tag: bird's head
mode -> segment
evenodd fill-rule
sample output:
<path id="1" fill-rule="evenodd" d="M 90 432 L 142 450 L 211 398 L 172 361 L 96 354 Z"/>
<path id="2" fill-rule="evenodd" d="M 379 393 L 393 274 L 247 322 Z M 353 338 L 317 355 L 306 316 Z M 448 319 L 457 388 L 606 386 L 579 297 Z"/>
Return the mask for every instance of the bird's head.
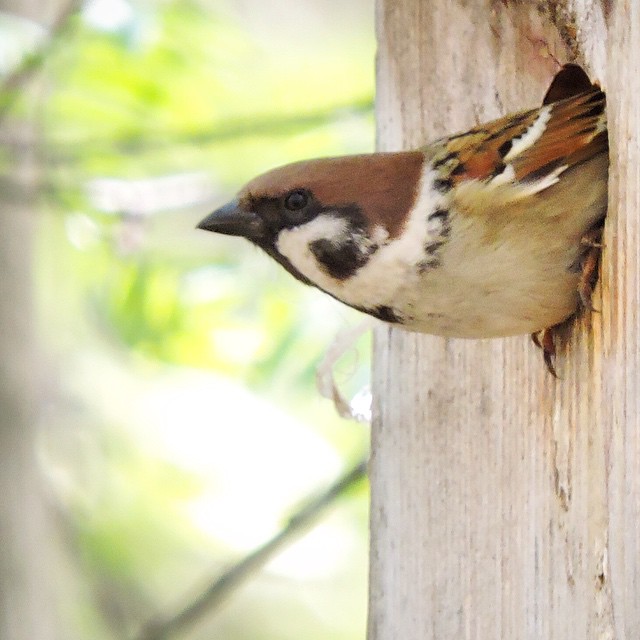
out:
<path id="1" fill-rule="evenodd" d="M 373 257 L 380 247 L 400 234 L 417 196 L 424 159 L 423 153 L 417 152 L 381 153 L 304 161 L 280 167 L 257 177 L 242 188 L 235 199 L 215 211 L 199 223 L 198 228 L 219 233 L 244 237 L 264 250 L 299 280 L 318 287 L 352 305 L 348 295 L 340 295 L 345 284 Z"/>

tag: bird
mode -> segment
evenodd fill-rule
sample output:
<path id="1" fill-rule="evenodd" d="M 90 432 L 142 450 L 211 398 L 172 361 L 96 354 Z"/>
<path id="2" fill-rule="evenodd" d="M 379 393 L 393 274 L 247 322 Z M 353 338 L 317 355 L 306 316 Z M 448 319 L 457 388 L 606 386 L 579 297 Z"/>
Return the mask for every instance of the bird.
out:
<path id="1" fill-rule="evenodd" d="M 605 94 L 579 66 L 564 66 L 552 82 L 540 107 L 521 111 L 436 140 L 417 149 L 305 160 L 275 168 L 249 181 L 232 200 L 200 221 L 199 229 L 245 238 L 268 254 L 298 280 L 319 289 L 347 305 L 403 329 L 446 337 L 478 339 L 530 334 L 543 351 L 548 370 L 554 375 L 556 329 L 582 309 L 592 309 L 591 300 L 597 269 L 601 233 L 607 208 L 608 148 Z"/>

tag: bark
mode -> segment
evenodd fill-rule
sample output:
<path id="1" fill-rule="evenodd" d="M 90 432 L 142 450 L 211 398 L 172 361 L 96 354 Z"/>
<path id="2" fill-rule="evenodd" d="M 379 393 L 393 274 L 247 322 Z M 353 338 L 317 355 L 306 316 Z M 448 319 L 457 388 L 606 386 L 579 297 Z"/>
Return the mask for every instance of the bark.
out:
<path id="1" fill-rule="evenodd" d="M 15 163 L 9 175 L 0 176 L 0 332 L 0 519 L 0 638 L 8 640 L 48 640 L 56 637 L 51 605 L 53 588 L 49 552 L 50 529 L 36 453 L 36 428 L 38 412 L 38 360 L 34 345 L 32 285 L 32 270 L 33 204 L 27 177 L 33 168 L 30 150 L 14 148 L 10 150 Z"/>
<path id="2" fill-rule="evenodd" d="M 640 637 L 640 427 L 639 216 L 640 208 L 639 107 L 640 5 L 632 0 L 613 3 L 595 0 L 529 3 L 501 0 L 378 0 L 378 137 L 381 150 L 409 148 L 511 111 L 538 105 L 559 64 L 576 60 L 608 91 L 611 149 L 610 201 L 600 290 L 594 298 L 600 312 L 575 324 L 570 341 L 558 356 L 559 381 L 545 372 L 539 353 L 525 336 L 502 340 L 468 341 L 413 335 L 394 329 L 379 329 L 374 346 L 374 416 L 371 473 L 372 497 L 369 640 L 457 640 L 461 638 L 527 640 L 605 639 L 630 640 Z"/>
<path id="3" fill-rule="evenodd" d="M 34 119 L 28 116 L 19 120 L 14 117 L 4 121 L 0 133 L 4 156 L 10 160 L 0 170 L 0 499 L 0 637 L 4 640 L 53 640 L 59 637 L 54 606 L 55 570 L 52 564 L 51 534 L 52 530 L 51 515 L 47 510 L 42 479 L 36 451 L 40 397 L 40 361 L 34 326 L 33 275 L 33 242 L 36 225 L 36 128 Z M 51 10 L 51 2 L 1 2 L 0 9 L 38 20 Z"/>

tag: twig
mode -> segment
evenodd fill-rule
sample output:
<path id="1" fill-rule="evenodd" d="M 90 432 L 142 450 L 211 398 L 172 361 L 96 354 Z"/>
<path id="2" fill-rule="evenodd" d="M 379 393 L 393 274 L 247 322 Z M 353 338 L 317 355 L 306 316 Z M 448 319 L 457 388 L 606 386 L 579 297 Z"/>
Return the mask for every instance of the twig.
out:
<path id="1" fill-rule="evenodd" d="M 207 587 L 188 605 L 172 617 L 154 620 L 146 624 L 135 640 L 165 640 L 192 626 L 205 616 L 215 610 L 233 591 L 237 589 L 283 549 L 316 523 L 324 511 L 349 489 L 367 475 L 368 459 L 363 459 L 338 479 L 320 495 L 309 499 L 305 505 L 293 515 L 286 526 L 275 536 L 231 567 L 216 579 Z"/>
<path id="2" fill-rule="evenodd" d="M 336 364 L 349 350 L 354 349 L 359 338 L 365 333 L 373 328 L 374 324 L 373 319 L 367 317 L 355 326 L 342 329 L 336 334 L 332 343 L 327 349 L 316 371 L 316 385 L 321 395 L 334 403 L 335 410 L 341 417 L 359 422 L 370 422 L 370 410 L 364 410 L 354 405 L 353 399 L 350 401 L 346 399 L 339 389 L 335 379 L 335 370 Z"/>
<path id="3" fill-rule="evenodd" d="M 236 141 L 241 138 L 261 136 L 270 137 L 289 135 L 294 131 L 305 130 L 332 122 L 340 118 L 342 114 L 349 115 L 361 115 L 373 113 L 373 102 L 370 96 L 364 96 L 348 103 L 330 106 L 310 112 L 268 116 L 253 116 L 236 120 L 230 119 L 208 129 L 185 134 L 170 134 L 160 135 L 156 132 L 148 137 L 142 132 L 128 139 L 110 137 L 107 141 L 94 138 L 75 139 L 69 142 L 51 142 L 52 150 L 63 159 L 73 157 L 73 153 L 79 149 L 89 146 L 100 151 L 112 151 L 130 154 L 148 152 L 158 148 L 181 145 L 201 145 Z"/>
<path id="4" fill-rule="evenodd" d="M 70 0 L 62 9 L 49 30 L 48 38 L 34 51 L 27 55 L 14 71 L 5 78 L 0 87 L 0 95 L 2 99 L 0 106 L 0 124 L 5 117 L 17 99 L 19 89 L 25 85 L 42 65 L 46 58 L 58 41 L 66 32 L 70 24 L 70 18 L 82 8 L 82 0 Z"/>

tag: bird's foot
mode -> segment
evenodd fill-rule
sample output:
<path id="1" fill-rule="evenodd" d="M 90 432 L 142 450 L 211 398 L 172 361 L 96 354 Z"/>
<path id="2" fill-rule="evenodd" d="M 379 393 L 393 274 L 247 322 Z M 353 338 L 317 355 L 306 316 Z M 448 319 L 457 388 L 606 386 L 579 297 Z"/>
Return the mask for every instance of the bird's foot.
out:
<path id="1" fill-rule="evenodd" d="M 554 335 L 557 325 L 556 325 L 531 334 L 531 337 L 534 344 L 542 350 L 544 361 L 548 371 L 556 378 L 558 377 L 555 367 L 555 359 L 556 351 Z"/>
<path id="2" fill-rule="evenodd" d="M 589 230 L 581 239 L 580 244 L 584 249 L 576 266 L 579 271 L 578 292 L 582 310 L 598 312 L 593 306 L 592 301 L 593 292 L 598 276 L 599 261 L 603 245 L 602 242 L 603 224 Z M 534 344 L 542 350 L 544 361 L 548 371 L 556 378 L 558 377 L 555 367 L 556 345 L 567 338 L 567 329 L 570 325 L 571 319 L 561 323 L 531 334 Z"/>
<path id="3" fill-rule="evenodd" d="M 592 229 L 583 236 L 581 240 L 581 245 L 586 248 L 580 259 L 580 278 L 578 284 L 578 292 L 583 309 L 594 312 L 599 312 L 592 306 L 592 297 L 595 285 L 597 281 L 600 255 L 603 246 L 602 241 L 602 235 L 603 229 L 601 225 Z"/>

